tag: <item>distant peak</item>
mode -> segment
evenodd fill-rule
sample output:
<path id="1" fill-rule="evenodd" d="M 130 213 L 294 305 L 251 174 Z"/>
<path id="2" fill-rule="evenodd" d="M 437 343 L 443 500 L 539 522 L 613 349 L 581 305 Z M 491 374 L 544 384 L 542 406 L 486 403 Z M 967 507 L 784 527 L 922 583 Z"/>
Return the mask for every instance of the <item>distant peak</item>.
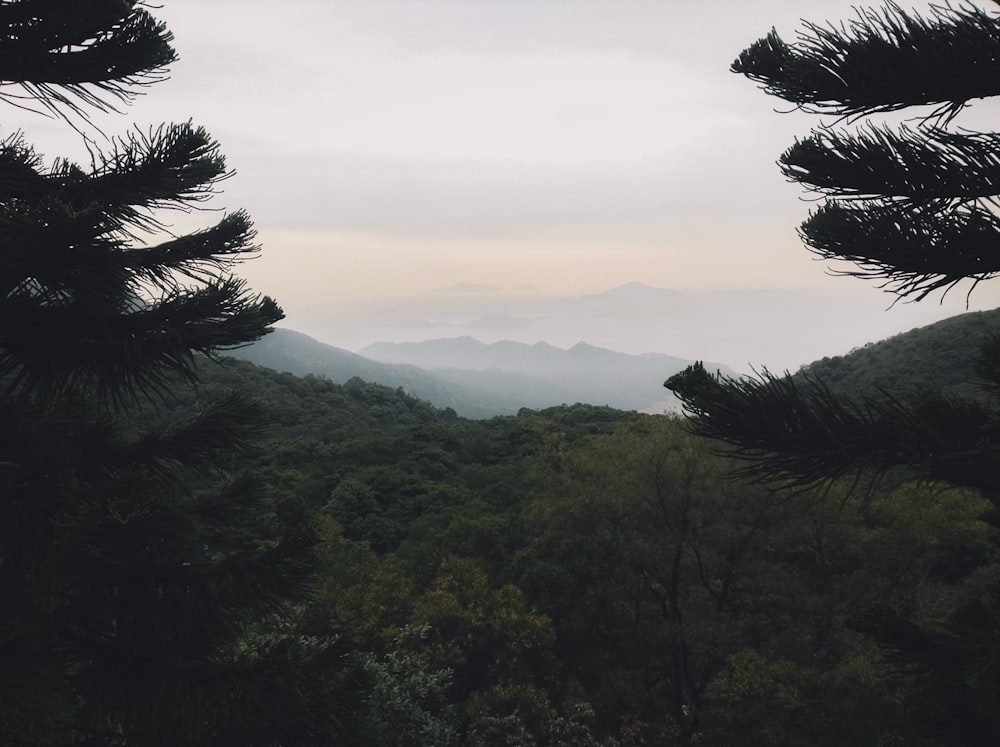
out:
<path id="1" fill-rule="evenodd" d="M 501 290 L 498 286 L 488 284 L 470 283 L 458 283 L 453 285 L 435 289 L 439 292 L 452 293 L 492 293 Z"/>
<path id="2" fill-rule="evenodd" d="M 585 298 L 596 299 L 634 299 L 671 297 L 681 295 L 679 291 L 671 289 L 653 287 L 637 281 L 633 281 L 618 286 L 598 294 L 585 296 Z"/>

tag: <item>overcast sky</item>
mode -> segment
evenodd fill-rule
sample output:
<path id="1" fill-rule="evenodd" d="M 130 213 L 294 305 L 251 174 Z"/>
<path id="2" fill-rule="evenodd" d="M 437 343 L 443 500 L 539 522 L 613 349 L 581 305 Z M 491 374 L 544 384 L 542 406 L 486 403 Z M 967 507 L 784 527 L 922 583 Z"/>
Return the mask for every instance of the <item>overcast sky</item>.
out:
<path id="1" fill-rule="evenodd" d="M 191 118 L 219 139 L 235 175 L 215 206 L 250 210 L 265 251 L 240 271 L 256 289 L 275 296 L 288 313 L 287 325 L 351 350 L 378 339 L 408 339 L 473 334 L 486 341 L 507 338 L 567 345 L 581 340 L 628 352 L 652 351 L 724 360 L 739 369 L 749 363 L 785 368 L 965 310 L 964 295 L 885 311 L 892 298 L 857 281 L 830 278 L 800 245 L 794 230 L 809 209 L 798 186 L 785 183 L 773 163 L 782 150 L 819 121 L 804 115 L 775 113 L 784 106 L 727 69 L 737 53 L 774 26 L 788 39 L 800 28 L 799 19 L 839 21 L 853 17 L 852 0 L 422 0 L 165 0 L 155 14 L 173 30 L 180 58 L 165 81 L 104 127 L 109 132 Z M 630 281 L 682 291 L 691 303 L 570 314 L 552 301 L 592 295 Z M 2 121 L 5 133 L 21 126 L 48 158 L 83 153 L 64 124 L 16 114 Z M 996 289 L 982 289 L 969 308 L 991 308 L 1000 302 Z"/>

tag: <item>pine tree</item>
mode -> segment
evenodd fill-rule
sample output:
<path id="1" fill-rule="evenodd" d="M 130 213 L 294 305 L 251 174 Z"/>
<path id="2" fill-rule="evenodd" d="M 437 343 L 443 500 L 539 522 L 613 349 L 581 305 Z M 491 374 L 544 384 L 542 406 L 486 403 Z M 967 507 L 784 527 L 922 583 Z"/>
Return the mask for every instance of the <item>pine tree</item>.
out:
<path id="1" fill-rule="evenodd" d="M 802 110 L 836 119 L 793 144 L 778 160 L 783 173 L 822 198 L 799 230 L 805 246 L 821 258 L 851 264 L 842 274 L 875 281 L 899 299 L 922 300 L 968 282 L 971 288 L 1000 274 L 1000 155 L 1000 133 L 970 131 L 959 126 L 960 115 L 973 99 L 1000 96 L 1000 17 L 971 5 L 933 6 L 923 15 L 889 3 L 876 10 L 860 10 L 851 22 L 839 25 L 806 24 L 794 44 L 788 44 L 774 31 L 742 52 L 731 68 Z M 887 397 L 848 402 L 833 397 L 820 381 L 764 373 L 744 380 L 713 376 L 698 364 L 665 383 L 683 400 L 697 432 L 724 441 L 745 461 L 745 475 L 804 486 L 839 477 L 904 469 L 929 480 L 978 488 L 996 504 L 1000 499 L 1000 413 L 982 398 L 968 399 L 931 395 L 910 403 Z M 945 630 L 929 631 L 912 624 L 899 609 L 867 609 L 854 622 L 925 677 L 914 715 L 926 734 L 943 744 L 994 744 L 1000 728 L 1000 585 L 956 614 Z M 1000 393 L 1000 343 L 985 346 L 978 367 L 987 392 Z M 889 114 L 905 110 L 911 117 L 900 125 Z"/>
<path id="2" fill-rule="evenodd" d="M 197 419 L 165 426 L 177 387 L 196 384 L 198 356 L 246 344 L 266 334 L 283 313 L 272 299 L 252 294 L 231 272 L 234 265 L 257 251 L 251 221 L 241 210 L 224 216 L 215 225 L 187 235 L 168 235 L 159 216 L 166 209 L 186 209 L 206 199 L 229 173 L 216 141 L 191 123 L 165 125 L 91 145 L 92 163 L 86 168 L 62 159 L 48 169 L 19 133 L 0 142 L 0 742 L 6 745 L 329 745 L 349 734 L 360 687 L 334 644 L 281 630 L 291 601 L 310 587 L 313 538 L 302 524 L 289 524 L 280 536 L 262 540 L 248 494 L 248 481 L 227 470 L 259 426 L 260 411 L 239 393 L 205 405 Z M 0 96 L 5 103 L 57 116 L 82 133 L 93 110 L 115 111 L 141 88 L 162 78 L 175 57 L 169 32 L 136 0 L 10 0 L 0 3 Z"/>

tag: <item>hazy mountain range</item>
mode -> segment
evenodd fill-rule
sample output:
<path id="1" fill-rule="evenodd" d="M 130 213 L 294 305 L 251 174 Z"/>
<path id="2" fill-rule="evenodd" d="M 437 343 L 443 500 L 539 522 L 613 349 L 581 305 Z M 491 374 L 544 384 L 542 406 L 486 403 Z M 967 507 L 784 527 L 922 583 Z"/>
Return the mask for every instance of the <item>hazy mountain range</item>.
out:
<path id="1" fill-rule="evenodd" d="M 356 353 L 323 343 L 290 329 L 278 329 L 258 342 L 229 354 L 263 366 L 299 375 L 315 374 L 341 384 L 354 377 L 400 389 L 439 408 L 449 407 L 464 417 L 479 418 L 516 413 L 522 406 L 534 409 L 578 402 L 646 412 L 677 410 L 677 400 L 661 385 L 666 378 L 690 364 L 690 360 L 662 354 L 625 354 L 583 343 L 564 349 L 545 343 L 530 344 L 507 341 L 486 344 L 468 336 L 411 343 L 374 343 Z M 926 389 L 968 387 L 976 379 L 973 365 L 978 347 L 1000 332 L 1000 310 L 962 314 L 872 343 L 843 356 L 826 357 L 803 367 L 801 373 L 823 380 L 836 395 L 848 397 L 888 393 L 906 398 Z M 706 368 L 733 375 L 730 367 L 706 361 Z"/>
<path id="2" fill-rule="evenodd" d="M 551 394 L 544 395 L 547 405 L 579 402 L 598 405 L 608 405 L 621 409 L 654 412 L 675 407 L 673 396 L 663 388 L 664 372 L 681 370 L 690 364 L 690 360 L 663 354 L 630 355 L 592 346 L 581 342 L 566 350 L 544 343 L 529 344 L 507 341 L 485 344 L 468 336 L 413 343 L 377 343 L 361 349 L 359 353 L 367 358 L 386 363 L 416 365 L 453 384 L 467 386 L 492 382 L 491 387 L 500 386 L 509 374 L 516 374 L 519 387 L 530 381 L 543 383 Z M 516 388 L 512 393 L 520 396 Z"/>
<path id="3" fill-rule="evenodd" d="M 401 389 L 440 408 L 450 407 L 464 417 L 477 418 L 516 413 L 521 407 L 538 408 L 577 402 L 650 412 L 677 409 L 677 402 L 662 385 L 667 377 L 689 365 L 692 361 L 662 354 L 629 355 L 580 343 L 567 350 L 543 343 L 529 344 L 506 341 L 487 345 L 469 337 L 434 340 L 418 343 L 377 343 L 355 353 L 326 344 L 290 329 L 278 329 L 255 344 L 228 353 L 262 366 L 299 375 L 315 374 L 340 384 L 354 377 Z M 731 370 L 720 364 L 707 364 L 725 371 Z"/>
<path id="4" fill-rule="evenodd" d="M 478 284 L 459 284 L 398 296 L 361 300 L 336 295 L 292 300 L 287 326 L 344 349 L 358 351 L 377 341 L 412 342 L 468 336 L 486 343 L 513 341 L 531 344 L 542 341 L 567 350 L 582 340 L 593 346 L 630 354 L 665 353 L 679 358 L 719 361 L 744 374 L 765 366 L 773 372 L 792 371 L 821 357 L 843 354 L 854 348 L 970 310 L 995 308 L 1000 302 L 984 290 L 974 295 L 968 308 L 961 292 L 941 299 L 941 303 L 897 304 L 890 309 L 891 295 L 853 283 L 834 283 L 832 287 L 679 290 L 635 281 L 586 293 L 560 294 L 535 286 L 502 287 Z"/>

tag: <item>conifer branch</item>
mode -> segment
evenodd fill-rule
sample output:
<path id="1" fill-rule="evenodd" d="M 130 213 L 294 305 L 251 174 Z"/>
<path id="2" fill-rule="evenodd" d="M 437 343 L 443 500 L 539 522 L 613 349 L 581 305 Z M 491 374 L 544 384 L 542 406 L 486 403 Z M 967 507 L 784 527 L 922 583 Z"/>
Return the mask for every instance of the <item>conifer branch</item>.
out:
<path id="1" fill-rule="evenodd" d="M 136 94 L 137 90 L 163 79 L 168 65 L 177 58 L 170 44 L 173 36 L 135 0 L 91 0 L 86 3 L 69 3 L 50 0 L 10 0 L 0 5 L 0 99 L 25 108 L 37 107 L 65 119 L 70 115 L 89 121 L 89 110 L 116 111 L 115 102 L 128 103 Z"/>
<path id="2" fill-rule="evenodd" d="M 741 53 L 730 69 L 760 84 L 763 90 L 792 103 L 807 112 L 850 117 L 926 105 L 937 107 L 934 114 L 946 121 L 956 114 L 972 99 L 1000 95 L 1000 71 L 995 61 L 1000 58 L 1000 18 L 968 4 L 956 9 L 947 5 L 932 6 L 928 17 L 907 13 L 895 2 L 888 2 L 880 9 L 858 9 L 856 19 L 842 25 L 807 23 L 793 46 L 785 42 L 774 30 Z M 975 71 L 968 75 L 955 75 L 956 70 Z"/>
<path id="3" fill-rule="evenodd" d="M 837 198 L 897 198 L 915 202 L 936 200 L 960 203 L 1000 195 L 1000 133 L 954 133 L 935 127 L 912 128 L 869 125 L 854 135 L 835 129 L 814 130 L 810 137 L 797 141 L 778 159 L 782 171 L 787 178 L 825 196 Z"/>
<path id="4" fill-rule="evenodd" d="M 926 479 L 990 490 L 1000 475 L 1000 426 L 989 409 L 978 402 L 930 395 L 915 406 L 886 395 L 854 402 L 835 397 L 821 382 L 804 377 L 776 376 L 766 371 L 754 377 L 736 378 L 708 374 L 700 363 L 668 379 L 665 384 L 683 403 L 696 433 L 732 445 L 731 455 L 747 462 L 737 473 L 749 478 L 806 487 L 867 470 L 882 473 L 894 467 L 908 467 Z"/>
<path id="5" fill-rule="evenodd" d="M 823 259 L 852 262 L 857 268 L 849 270 L 831 270 L 835 274 L 880 281 L 883 288 L 903 298 L 912 297 L 919 301 L 939 290 L 946 291 L 966 280 L 977 283 L 1000 275 L 1000 218 L 993 211 L 977 205 L 950 206 L 932 202 L 912 206 L 903 202 L 872 201 L 853 203 L 830 201 L 814 210 L 800 228 L 800 236 L 809 249 Z"/>

